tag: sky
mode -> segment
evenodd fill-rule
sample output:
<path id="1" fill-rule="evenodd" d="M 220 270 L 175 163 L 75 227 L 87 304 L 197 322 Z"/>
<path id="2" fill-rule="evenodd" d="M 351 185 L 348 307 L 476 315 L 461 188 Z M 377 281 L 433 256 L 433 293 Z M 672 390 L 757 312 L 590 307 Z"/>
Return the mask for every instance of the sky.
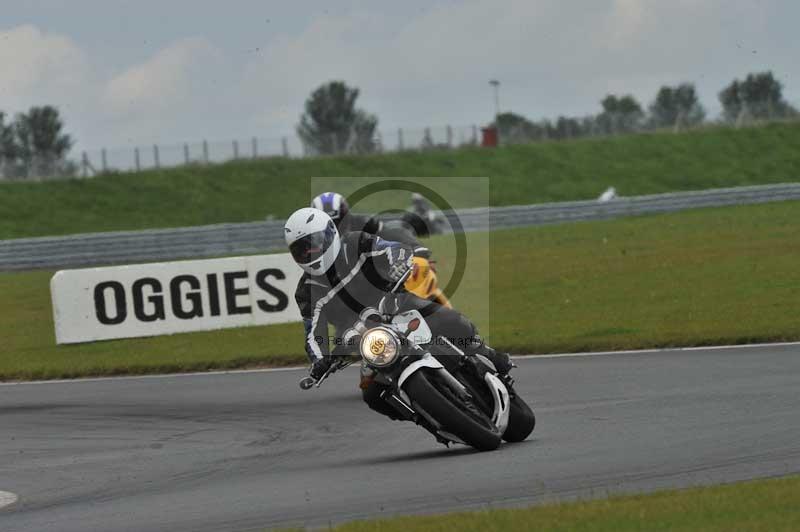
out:
<path id="1" fill-rule="evenodd" d="M 604 94 L 632 94 L 647 106 L 660 86 L 688 81 L 696 83 L 701 99 L 712 117 L 720 111 L 716 95 L 725 84 L 750 72 L 772 70 L 783 83 L 788 100 L 800 105 L 800 2 L 793 0 L 489 0 L 402 1 L 350 0 L 327 1 L 181 0 L 0 0 L 0 110 L 12 115 L 35 105 L 57 105 L 79 149 L 260 137 L 271 138 L 292 135 L 309 92 L 329 80 L 340 79 L 361 89 L 358 105 L 379 117 L 380 130 L 429 126 L 487 124 L 495 111 L 490 79 L 500 80 L 500 108 L 534 119 L 595 113 Z"/>

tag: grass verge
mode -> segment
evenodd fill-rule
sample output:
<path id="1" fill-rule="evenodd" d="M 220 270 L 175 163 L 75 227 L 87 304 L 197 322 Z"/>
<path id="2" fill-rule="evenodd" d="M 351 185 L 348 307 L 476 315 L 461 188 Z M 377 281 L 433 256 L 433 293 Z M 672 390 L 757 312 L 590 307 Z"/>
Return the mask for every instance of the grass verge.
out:
<path id="1" fill-rule="evenodd" d="M 337 177 L 441 177 L 450 179 L 447 198 L 456 206 L 472 206 L 474 201 L 469 182 L 459 182 L 458 177 L 481 176 L 491 177 L 491 205 L 506 205 L 594 198 L 611 185 L 624 195 L 630 195 L 795 181 L 800 179 L 800 124 L 775 124 L 745 129 L 717 128 L 676 134 L 662 133 L 509 146 L 493 150 L 476 148 L 447 151 L 410 152 L 369 156 L 296 159 L 275 158 L 105 176 L 96 179 L 27 183 L 7 183 L 0 185 L 0 239 L 88 232 L 186 226 L 226 222 L 242 222 L 263 219 L 268 213 L 280 218 L 310 200 L 312 175 L 330 177 L 324 188 L 337 189 Z"/>
<path id="2" fill-rule="evenodd" d="M 724 532 L 731 531 L 794 531 L 800 529 L 800 476 L 787 478 L 744 482 L 728 485 L 659 492 L 646 495 L 612 497 L 604 500 L 553 504 L 523 509 L 510 509 L 457 513 L 439 516 L 402 517 L 394 519 L 356 522 L 332 528 L 337 532 L 406 532 L 423 531 L 500 532 L 538 530 L 579 532 L 583 531 L 610 532 L 648 530 Z"/>
<path id="3" fill-rule="evenodd" d="M 455 305 L 475 321 L 494 346 L 514 352 L 535 353 L 740 343 L 800 339 L 800 297 L 800 201 L 699 210 L 664 215 L 472 234 L 470 253 L 489 252 L 491 259 L 488 268 L 469 268 L 454 300 Z M 301 324 L 265 326 L 64 346 L 55 346 L 48 283 L 51 272 L 0 274 L 0 379 L 52 378 L 304 363 Z M 452 246 L 443 237 L 430 243 L 438 254 L 442 276 L 446 279 L 453 264 Z M 483 295 L 491 294 L 488 306 Z"/>

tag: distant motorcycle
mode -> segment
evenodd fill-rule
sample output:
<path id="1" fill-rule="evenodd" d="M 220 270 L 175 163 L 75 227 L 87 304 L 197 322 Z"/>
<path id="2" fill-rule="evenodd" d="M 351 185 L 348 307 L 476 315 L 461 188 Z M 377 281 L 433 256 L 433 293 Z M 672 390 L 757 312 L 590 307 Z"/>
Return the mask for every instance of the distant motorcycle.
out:
<path id="1" fill-rule="evenodd" d="M 396 291 L 406 280 L 407 274 L 381 302 L 374 312 L 361 313 L 363 317 L 348 336 L 357 340 L 351 343 L 357 346 L 364 363 L 376 371 L 375 381 L 388 387 L 380 395 L 397 413 L 399 418 L 412 421 L 429 431 L 439 442 L 449 446 L 453 442 L 469 445 L 480 451 L 495 450 L 503 440 L 514 442 L 523 441 L 535 428 L 535 414 L 515 391 L 510 377 L 501 377 L 490 360 L 480 355 L 468 356 L 445 338 L 434 338 L 431 329 L 418 311 L 398 312 Z M 332 374 L 352 364 L 353 360 L 346 356 L 337 356 L 328 370 L 318 381 L 309 376 L 300 381 L 300 388 L 307 389 L 320 385 Z M 347 351 L 338 346 L 334 353 Z"/>

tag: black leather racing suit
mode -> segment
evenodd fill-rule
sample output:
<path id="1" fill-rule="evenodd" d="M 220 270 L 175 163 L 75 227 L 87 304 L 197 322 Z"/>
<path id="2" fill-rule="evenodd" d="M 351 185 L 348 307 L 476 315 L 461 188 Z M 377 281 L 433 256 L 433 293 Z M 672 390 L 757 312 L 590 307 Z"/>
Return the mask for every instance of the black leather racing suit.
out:
<path id="1" fill-rule="evenodd" d="M 429 258 L 431 254 L 430 250 L 421 244 L 417 238 L 409 231 L 400 226 L 385 223 L 377 218 L 354 213 L 349 213 L 337 222 L 337 229 L 343 239 L 349 232 L 366 233 L 378 236 L 385 240 L 411 248 L 415 256 Z M 319 278 L 305 273 L 299 281 L 296 289 L 295 298 L 304 319 L 312 314 L 311 301 L 311 287 L 314 283 L 308 281 Z M 307 345 L 307 352 L 311 355 Z"/>
<path id="2" fill-rule="evenodd" d="M 330 356 L 331 340 L 338 344 L 343 342 L 342 335 L 359 320 L 359 316 L 366 307 L 376 308 L 380 299 L 397 284 L 389 278 L 389 272 L 396 261 L 407 261 L 414 249 L 408 245 L 383 239 L 375 235 L 363 232 L 352 232 L 343 236 L 341 250 L 333 265 L 325 274 L 317 276 L 304 275 L 295 296 L 303 317 L 306 333 L 305 346 L 311 362 Z M 401 312 L 413 309 L 421 310 L 434 335 L 444 337 L 468 353 L 488 349 L 480 340 L 474 325 L 460 313 L 405 292 L 401 290 L 398 300 Z M 364 390 L 364 399 L 374 410 L 387 414 L 385 407 L 374 384 Z M 333 325 L 336 332 L 333 338 L 329 338 L 328 325 Z"/>

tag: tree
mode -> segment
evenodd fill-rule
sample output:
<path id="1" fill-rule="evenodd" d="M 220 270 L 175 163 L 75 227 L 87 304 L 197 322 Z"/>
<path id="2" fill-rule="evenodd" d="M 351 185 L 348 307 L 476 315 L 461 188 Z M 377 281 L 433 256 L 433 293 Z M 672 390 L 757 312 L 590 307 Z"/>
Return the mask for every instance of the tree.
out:
<path id="1" fill-rule="evenodd" d="M 316 88 L 305 102 L 305 110 L 297 127 L 297 131 L 307 151 L 313 154 L 358 153 L 368 153 L 377 149 L 374 140 L 378 121 L 377 117 L 354 106 L 359 94 L 359 89 L 348 87 L 343 81 L 333 81 Z"/>
<path id="2" fill-rule="evenodd" d="M 534 122 L 521 115 L 511 112 L 507 112 L 498 114 L 496 122 L 492 124 L 498 128 L 500 138 L 506 143 L 516 143 L 553 138 L 559 138 L 552 124 L 547 120 Z"/>
<path id="3" fill-rule="evenodd" d="M 13 127 L 9 124 L 5 124 L 5 113 L 0 112 L 0 175 L 6 175 L 12 173 L 7 170 L 13 165 L 16 158 L 16 147 L 14 141 L 14 134 Z"/>
<path id="4" fill-rule="evenodd" d="M 559 140 L 575 138 L 583 136 L 585 133 L 583 129 L 583 124 L 580 119 L 571 117 L 559 116 L 555 124 L 552 137 Z"/>
<path id="5" fill-rule="evenodd" d="M 662 86 L 659 90 L 655 99 L 649 106 L 650 118 L 650 124 L 655 128 L 668 127 L 694 126 L 702 122 L 705 117 L 705 111 L 700 103 L 694 84 L 684 83 L 674 87 Z"/>
<path id="6" fill-rule="evenodd" d="M 350 142 L 346 151 L 356 153 L 372 153 L 380 150 L 380 146 L 379 135 L 377 131 L 377 126 L 378 120 L 376 116 L 359 109 L 356 113 L 355 119 L 353 123 L 350 138 Z"/>
<path id="7" fill-rule="evenodd" d="M 723 108 L 723 118 L 730 123 L 746 119 L 767 119 L 780 118 L 797 115 L 797 110 L 784 100 L 782 93 L 782 84 L 774 76 L 772 71 L 758 73 L 749 73 L 743 82 L 735 79 L 719 93 L 719 100 Z"/>
<path id="8" fill-rule="evenodd" d="M 503 141 L 508 143 L 523 142 L 536 138 L 536 125 L 525 117 L 516 113 L 510 112 L 504 112 L 497 115 L 496 119 L 492 126 L 497 128 L 499 136 Z"/>
<path id="9" fill-rule="evenodd" d="M 26 113 L 18 114 L 13 124 L 13 154 L 12 163 L 15 167 L 10 172 L 16 177 L 47 177 L 74 172 L 74 165 L 66 161 L 66 156 L 73 144 L 73 140 L 69 135 L 62 133 L 63 123 L 57 109 L 51 106 L 33 107 Z"/>
<path id="10" fill-rule="evenodd" d="M 622 133 L 636 131 L 641 127 L 644 115 L 641 105 L 630 95 L 625 95 L 620 97 L 613 95 L 607 95 L 602 101 L 603 112 L 598 115 L 596 120 L 598 128 L 601 132 L 608 134 Z"/>

